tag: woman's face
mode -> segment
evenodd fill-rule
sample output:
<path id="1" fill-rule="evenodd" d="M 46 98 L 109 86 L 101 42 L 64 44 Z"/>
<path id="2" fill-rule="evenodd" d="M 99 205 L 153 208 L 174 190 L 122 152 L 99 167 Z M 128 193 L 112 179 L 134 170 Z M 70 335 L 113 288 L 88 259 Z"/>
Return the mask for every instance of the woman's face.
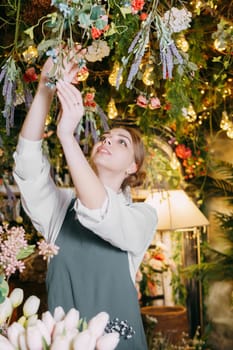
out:
<path id="1" fill-rule="evenodd" d="M 99 172 L 103 168 L 113 171 L 117 173 L 121 172 L 124 174 L 128 173 L 129 174 L 136 172 L 137 168 L 135 161 L 134 152 L 134 148 L 132 138 L 129 132 L 122 128 L 115 128 L 108 131 L 103 134 L 100 141 L 95 144 L 93 148 L 91 157 L 94 164 Z"/>

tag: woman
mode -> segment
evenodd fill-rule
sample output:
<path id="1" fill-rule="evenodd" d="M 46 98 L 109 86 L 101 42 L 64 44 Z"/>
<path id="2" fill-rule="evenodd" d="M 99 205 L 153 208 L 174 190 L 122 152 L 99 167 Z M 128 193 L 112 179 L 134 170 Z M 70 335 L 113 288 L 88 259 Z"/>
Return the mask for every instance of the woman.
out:
<path id="1" fill-rule="evenodd" d="M 73 307 L 79 310 L 82 318 L 89 319 L 101 311 L 108 312 L 112 321 L 109 325 L 110 330 L 117 328 L 121 333 L 121 340 L 117 349 L 138 350 L 147 349 L 134 282 L 137 269 L 154 235 L 157 222 L 157 217 L 153 208 L 147 204 L 130 202 L 124 191 L 128 184 L 138 184 L 142 171 L 143 155 L 143 145 L 137 132 L 131 129 L 115 128 L 104 134 L 100 142 L 94 145 L 91 157 L 91 167 L 73 134 L 83 115 L 84 110 L 80 92 L 71 82 L 77 72 L 77 66 L 71 61 L 64 66 L 63 79 L 58 81 L 54 90 L 50 89 L 46 86 L 48 73 L 52 67 L 52 60 L 48 59 L 43 68 L 35 97 L 22 127 L 16 151 L 14 155 L 15 161 L 14 176 L 20 190 L 23 205 L 37 230 L 42 233 L 46 240 L 59 246 L 59 253 L 49 262 L 47 276 L 48 304 L 51 311 L 58 305 L 62 306 L 66 312 Z M 50 166 L 42 151 L 42 143 L 45 121 L 55 92 L 60 102 L 61 108 L 57 128 L 57 135 L 61 143 L 75 190 L 57 188 L 50 175 Z"/>

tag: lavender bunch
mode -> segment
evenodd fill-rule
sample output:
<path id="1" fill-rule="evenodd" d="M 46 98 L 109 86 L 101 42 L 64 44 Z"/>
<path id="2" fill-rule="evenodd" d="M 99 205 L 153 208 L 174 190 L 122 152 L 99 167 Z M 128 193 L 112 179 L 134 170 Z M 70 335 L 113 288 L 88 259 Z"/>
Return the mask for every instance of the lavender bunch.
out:
<path id="1" fill-rule="evenodd" d="M 134 54 L 134 59 L 129 72 L 126 83 L 126 87 L 128 88 L 132 88 L 132 82 L 138 72 L 140 64 L 144 55 L 147 44 L 148 45 L 149 41 L 150 27 L 152 18 L 152 14 L 150 14 L 147 18 L 143 26 L 136 35 L 133 40 L 128 50 L 128 54 L 129 54 L 127 58 L 123 57 L 122 61 L 125 66 L 128 64 L 129 59 L 132 54 Z"/>
<path id="2" fill-rule="evenodd" d="M 14 125 L 14 115 L 16 96 L 16 80 L 17 76 L 19 73 L 16 67 L 14 59 L 10 57 L 2 68 L 0 75 L 0 84 L 3 80 L 2 96 L 3 95 L 5 105 L 4 103 L 3 115 L 6 120 L 6 131 L 9 136 L 10 132 L 10 128 Z"/>
<path id="3" fill-rule="evenodd" d="M 163 79 L 172 78 L 172 73 L 174 66 L 174 59 L 178 59 L 177 60 L 179 64 L 183 64 L 185 62 L 184 61 L 181 55 L 177 49 L 173 40 L 171 36 L 171 32 L 170 31 L 166 26 L 162 19 L 159 15 L 156 15 L 155 22 L 156 27 L 157 31 L 157 34 L 160 45 L 160 56 L 163 69 Z"/>
<path id="4" fill-rule="evenodd" d="M 172 77 L 172 73 L 174 65 L 174 58 L 175 56 L 179 63 L 179 64 L 183 64 L 183 59 L 181 55 L 179 53 L 173 41 L 168 45 L 167 44 L 164 48 L 161 44 L 160 47 L 160 56 L 162 64 L 163 70 L 163 79 L 169 78 L 170 80 Z"/>
<path id="5" fill-rule="evenodd" d="M 100 128 L 97 126 L 95 114 L 97 114 L 100 118 L 100 123 L 101 123 L 100 127 L 105 131 L 109 129 L 109 127 L 107 121 L 107 117 L 104 112 L 99 105 L 96 105 L 96 109 L 95 111 L 89 110 L 87 107 L 85 114 L 83 118 L 83 122 L 78 125 L 76 132 L 76 139 L 79 143 L 80 141 L 81 135 L 83 132 L 84 136 L 84 145 L 83 152 L 88 155 L 89 146 L 88 148 L 89 140 L 90 136 L 94 143 L 98 142 L 99 141 L 100 133 Z"/>
<path id="6" fill-rule="evenodd" d="M 88 145 L 90 135 L 95 144 L 98 140 L 99 142 L 100 130 L 101 128 L 105 131 L 109 129 L 107 121 L 107 117 L 101 107 L 96 103 L 95 98 L 95 89 L 89 88 L 84 95 L 83 100 L 85 111 L 84 117 L 82 122 L 78 125 L 76 132 L 76 138 L 79 143 L 80 139 L 82 133 L 84 133 L 84 148 L 83 150 L 86 155 L 88 152 Z M 97 121 L 96 116 L 100 117 L 100 125 L 97 125 Z"/>
<path id="7" fill-rule="evenodd" d="M 29 89 L 25 87 L 22 81 L 22 72 L 19 66 L 18 68 L 13 57 L 11 55 L 6 62 L 2 67 L 0 75 L 0 83 L 3 82 L 2 93 L 4 100 L 4 108 L 2 114 L 6 121 L 6 132 L 8 136 L 10 133 L 10 128 L 14 126 L 14 121 L 15 109 L 16 105 L 25 102 L 26 107 L 29 108 L 31 104 L 32 100 L 32 95 Z"/>
<path id="8" fill-rule="evenodd" d="M 100 116 L 100 120 L 103 130 L 105 131 L 109 130 L 108 119 L 106 115 L 100 106 L 97 103 L 96 108 L 96 113 Z"/>

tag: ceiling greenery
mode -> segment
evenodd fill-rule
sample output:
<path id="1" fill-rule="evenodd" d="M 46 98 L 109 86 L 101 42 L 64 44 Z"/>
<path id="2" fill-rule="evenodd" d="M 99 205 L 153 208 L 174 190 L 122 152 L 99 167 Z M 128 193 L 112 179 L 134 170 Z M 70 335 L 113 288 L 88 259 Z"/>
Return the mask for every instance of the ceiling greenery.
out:
<path id="1" fill-rule="evenodd" d="M 60 70 L 62 60 L 68 52 L 73 51 L 80 68 L 77 77 L 77 86 L 82 92 L 86 112 L 81 125 L 77 130 L 77 137 L 87 154 L 91 142 L 97 139 L 101 130 L 109 126 L 125 124 L 140 128 L 148 145 L 151 180 L 153 186 L 178 187 L 183 180 L 188 183 L 202 181 L 208 174 L 211 155 L 211 141 L 218 135 L 225 135 L 229 138 L 233 138 L 232 93 L 233 1 L 201 0 L 186 1 L 132 0 L 115 1 L 111 0 L 2 0 L 0 5 L 1 13 L 0 63 L 1 113 L 0 156 L 2 173 L 12 167 L 12 155 L 20 128 L 36 88 L 42 64 L 48 56 L 52 56 L 56 67 L 49 75 L 48 88 L 52 88 L 61 75 Z M 56 118 L 58 105 L 55 100 L 45 128 L 45 148 L 49 153 L 55 169 L 59 173 L 63 168 L 64 160 L 55 136 Z M 171 158 L 157 152 L 155 138 L 168 146 L 171 152 Z M 179 160 L 179 165 L 175 169 L 172 159 Z M 180 165 L 182 169 L 182 181 L 179 178 Z M 157 176 L 155 181 L 154 165 L 157 169 Z M 171 173 L 172 181 L 166 177 Z M 161 169 L 157 160 L 161 160 Z M 162 162 L 166 157 L 168 162 Z"/>

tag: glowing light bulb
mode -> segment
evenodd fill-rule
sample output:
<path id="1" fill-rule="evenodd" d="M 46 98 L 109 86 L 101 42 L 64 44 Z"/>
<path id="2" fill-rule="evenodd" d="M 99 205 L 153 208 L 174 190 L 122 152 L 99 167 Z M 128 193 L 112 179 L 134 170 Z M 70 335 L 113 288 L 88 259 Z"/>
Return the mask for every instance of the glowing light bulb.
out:
<path id="1" fill-rule="evenodd" d="M 143 83 L 147 86 L 150 86 L 154 84 L 154 80 L 153 80 L 151 75 L 153 71 L 153 67 L 152 65 L 148 65 L 145 70 L 143 74 L 142 79 Z"/>
<path id="2" fill-rule="evenodd" d="M 117 117 L 118 113 L 115 103 L 115 101 L 112 97 L 109 102 L 107 107 L 108 113 L 108 115 L 109 119 L 113 119 Z"/>
<path id="3" fill-rule="evenodd" d="M 223 111 L 222 114 L 222 118 L 220 124 L 220 128 L 223 130 L 227 131 L 229 129 L 230 125 L 230 123 L 228 115 L 226 111 Z"/>
<path id="4" fill-rule="evenodd" d="M 229 138 L 232 139 L 233 139 L 233 125 L 231 122 L 231 127 L 228 129 L 226 133 Z"/>
<path id="5" fill-rule="evenodd" d="M 115 61 L 113 67 L 113 69 L 110 75 L 109 76 L 108 80 L 109 82 L 112 86 L 116 86 L 121 84 L 123 80 L 122 73 L 119 77 L 118 74 L 119 76 L 120 65 L 118 61 Z M 119 82 L 118 80 L 119 78 Z"/>
<path id="6" fill-rule="evenodd" d="M 184 52 L 187 52 L 189 48 L 189 44 L 184 35 L 185 34 L 180 34 L 176 41 L 176 44 L 178 48 Z"/>
<path id="7" fill-rule="evenodd" d="M 217 51 L 222 52 L 226 50 L 227 42 L 224 40 L 219 40 L 218 38 L 216 39 L 215 39 L 214 43 L 214 47 Z"/>
<path id="8" fill-rule="evenodd" d="M 23 58 L 25 62 L 30 63 L 34 58 L 35 60 L 38 56 L 38 51 L 36 47 L 31 45 L 22 53 Z"/>

